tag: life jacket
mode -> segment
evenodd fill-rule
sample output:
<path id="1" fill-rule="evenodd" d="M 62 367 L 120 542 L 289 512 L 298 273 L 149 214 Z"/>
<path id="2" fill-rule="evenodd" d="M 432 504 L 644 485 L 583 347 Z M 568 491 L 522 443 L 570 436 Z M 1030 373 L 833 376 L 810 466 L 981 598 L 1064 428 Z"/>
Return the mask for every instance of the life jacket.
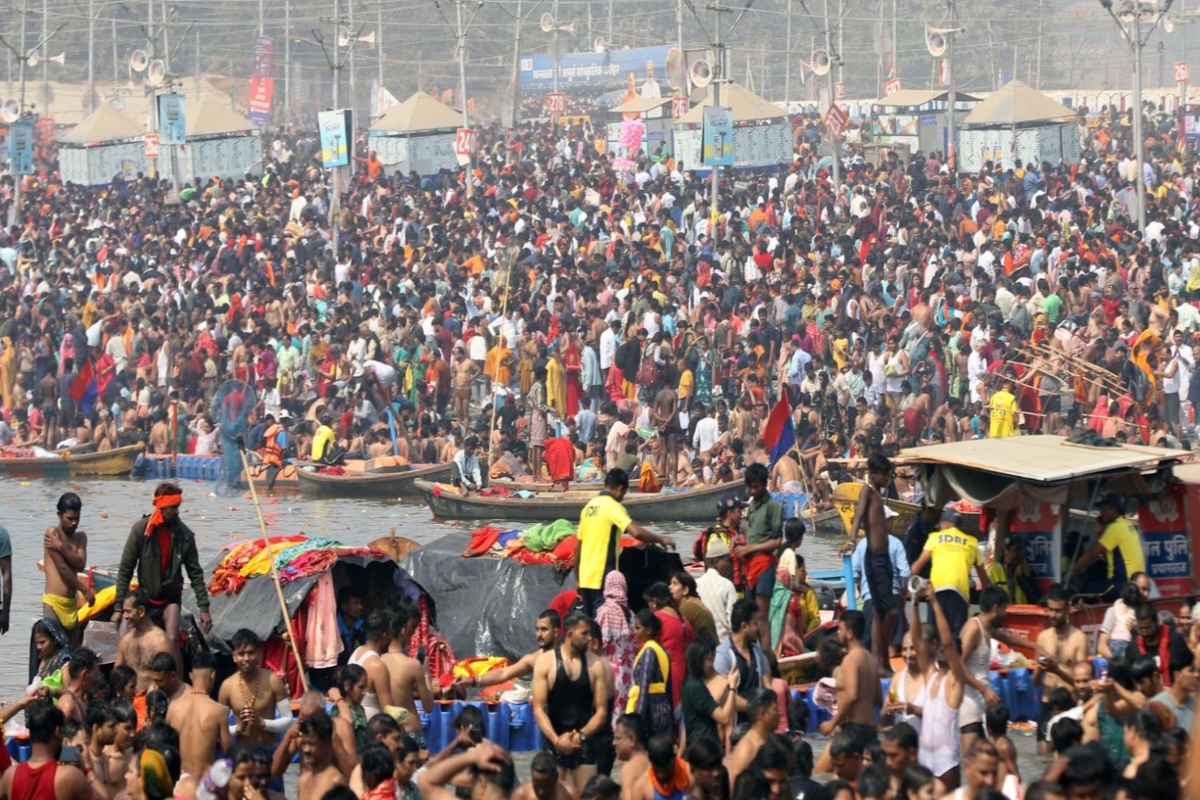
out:
<path id="1" fill-rule="evenodd" d="M 269 465 L 273 465 L 279 467 L 283 467 L 283 451 L 277 440 L 278 435 L 282 429 L 278 424 L 274 423 L 267 428 L 264 434 L 264 444 L 261 453 L 261 457 L 264 464 Z"/>

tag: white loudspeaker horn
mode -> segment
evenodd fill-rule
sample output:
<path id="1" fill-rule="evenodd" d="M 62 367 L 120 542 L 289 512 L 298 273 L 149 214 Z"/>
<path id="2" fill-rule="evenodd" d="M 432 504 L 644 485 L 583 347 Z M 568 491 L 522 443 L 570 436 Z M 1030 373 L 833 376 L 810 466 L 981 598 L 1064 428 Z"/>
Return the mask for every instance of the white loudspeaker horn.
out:
<path id="1" fill-rule="evenodd" d="M 604 53 L 607 48 L 606 43 L 603 37 L 597 36 L 594 41 L 593 46 L 594 52 L 599 53 Z"/>
<path id="2" fill-rule="evenodd" d="M 57 64 L 61 66 L 65 64 L 65 52 L 64 52 L 48 59 L 51 62 Z"/>
<path id="3" fill-rule="evenodd" d="M 573 20 L 572 22 L 557 27 L 557 30 L 569 34 L 574 34 L 575 27 L 575 23 Z"/>
<path id="4" fill-rule="evenodd" d="M 7 98 L 0 107 L 0 116 L 5 122 L 10 123 L 17 122 L 20 118 L 20 106 L 18 101 L 14 98 Z"/>
<path id="5" fill-rule="evenodd" d="M 156 59 L 151 61 L 148 67 L 147 74 L 148 80 L 155 85 L 161 84 L 166 74 L 165 60 L 160 59 Z"/>
<path id="6" fill-rule="evenodd" d="M 1163 21 L 1164 31 L 1169 34 L 1175 30 L 1176 24 L 1175 18 L 1172 14 L 1168 13 L 1164 15 Z"/>
<path id="7" fill-rule="evenodd" d="M 810 66 L 813 73 L 818 76 L 824 76 L 828 74 L 832 66 L 832 62 L 829 53 L 823 49 L 817 49 L 813 54 Z"/>
<path id="8" fill-rule="evenodd" d="M 927 49 L 931 56 L 938 58 L 942 57 L 946 52 L 948 45 L 946 38 L 943 33 L 935 29 L 930 29 L 927 25 L 926 34 L 926 39 Z"/>
<path id="9" fill-rule="evenodd" d="M 366 34 L 358 37 L 357 42 L 358 42 L 373 46 L 376 40 L 376 32 L 372 31 L 372 32 Z"/>
<path id="10" fill-rule="evenodd" d="M 689 73 L 692 84 L 698 88 L 704 88 L 711 84 L 713 77 L 711 64 L 706 59 L 700 58 L 692 63 Z"/>
<path id="11" fill-rule="evenodd" d="M 550 33 L 554 28 L 554 18 L 552 14 L 547 12 L 540 17 L 540 28 L 545 33 Z"/>
<path id="12" fill-rule="evenodd" d="M 337 41 L 338 47 L 344 48 L 349 46 L 351 39 L 349 30 L 344 26 L 338 26 L 337 33 Z"/>
<path id="13" fill-rule="evenodd" d="M 41 59 L 39 53 L 35 50 L 29 52 L 26 58 L 26 63 L 28 67 L 35 67 L 39 64 Z"/>
<path id="14" fill-rule="evenodd" d="M 148 68 L 149 60 L 147 53 L 143 50 L 138 49 L 134 51 L 130 56 L 130 60 L 129 65 L 131 70 L 138 73 L 143 72 Z"/>

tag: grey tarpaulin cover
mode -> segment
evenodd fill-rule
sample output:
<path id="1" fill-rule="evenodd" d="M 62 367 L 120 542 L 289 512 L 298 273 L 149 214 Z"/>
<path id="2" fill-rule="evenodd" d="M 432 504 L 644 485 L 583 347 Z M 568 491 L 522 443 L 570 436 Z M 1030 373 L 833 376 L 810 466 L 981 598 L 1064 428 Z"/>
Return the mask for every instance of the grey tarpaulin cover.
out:
<path id="1" fill-rule="evenodd" d="M 437 604 L 439 628 L 457 658 L 476 656 L 505 656 L 513 660 L 537 648 L 534 632 L 536 618 L 561 591 L 576 587 L 574 574 L 562 575 L 551 565 L 527 565 L 516 561 L 485 556 L 463 559 L 462 552 L 469 539 L 461 534 L 451 534 L 412 551 L 401 563 L 403 569 L 424 587 Z M 640 597 L 645 587 L 656 580 L 666 581 L 671 571 L 682 568 L 678 555 L 654 548 L 640 547 L 622 550 L 620 568 L 629 580 L 629 599 L 634 608 L 641 607 Z"/>

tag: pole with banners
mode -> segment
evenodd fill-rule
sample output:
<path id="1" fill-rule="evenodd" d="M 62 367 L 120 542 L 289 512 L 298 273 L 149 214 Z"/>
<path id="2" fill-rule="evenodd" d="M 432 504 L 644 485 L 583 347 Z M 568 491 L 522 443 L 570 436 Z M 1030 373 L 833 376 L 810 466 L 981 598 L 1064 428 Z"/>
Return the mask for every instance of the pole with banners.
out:
<path id="1" fill-rule="evenodd" d="M 1186 143 L 1186 129 L 1187 93 L 1189 81 L 1188 64 L 1186 60 L 1177 62 L 1173 66 L 1174 77 L 1179 89 L 1180 126 L 1179 131 L 1179 152 L 1184 152 Z"/>

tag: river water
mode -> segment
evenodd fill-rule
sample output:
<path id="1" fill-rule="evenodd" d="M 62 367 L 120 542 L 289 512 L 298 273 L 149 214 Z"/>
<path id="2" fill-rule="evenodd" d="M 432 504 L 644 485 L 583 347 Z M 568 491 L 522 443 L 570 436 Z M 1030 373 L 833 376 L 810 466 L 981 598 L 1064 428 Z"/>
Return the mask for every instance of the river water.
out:
<path id="1" fill-rule="evenodd" d="M 10 632 L 0 640 L 0 699 L 12 699 L 26 684 L 29 627 L 41 614 L 42 574 L 36 567 L 42 556 L 42 535 L 46 527 L 56 523 L 55 506 L 61 493 L 75 490 L 84 502 L 81 528 L 89 537 L 88 565 L 114 571 L 131 526 L 141 515 L 150 513 L 154 483 L 114 479 L 73 482 L 0 480 L 0 523 L 8 529 L 13 545 L 14 590 Z M 470 531 L 491 521 L 455 522 L 435 521 L 425 506 L 364 500 L 311 500 L 291 493 L 260 498 L 265 522 L 270 535 L 302 534 L 333 538 L 350 545 L 364 545 L 395 530 L 397 534 L 424 544 L 449 534 L 461 535 L 465 547 Z M 228 498 L 215 496 L 212 482 L 181 481 L 185 496 L 180 513 L 196 535 L 201 564 L 207 565 L 223 547 L 241 540 L 261 536 L 254 504 L 248 494 Z M 810 570 L 831 569 L 840 565 L 835 542 L 809 536 L 803 548 Z M 694 524 L 653 526 L 659 532 L 676 538 L 687 549 L 702 526 Z"/>

